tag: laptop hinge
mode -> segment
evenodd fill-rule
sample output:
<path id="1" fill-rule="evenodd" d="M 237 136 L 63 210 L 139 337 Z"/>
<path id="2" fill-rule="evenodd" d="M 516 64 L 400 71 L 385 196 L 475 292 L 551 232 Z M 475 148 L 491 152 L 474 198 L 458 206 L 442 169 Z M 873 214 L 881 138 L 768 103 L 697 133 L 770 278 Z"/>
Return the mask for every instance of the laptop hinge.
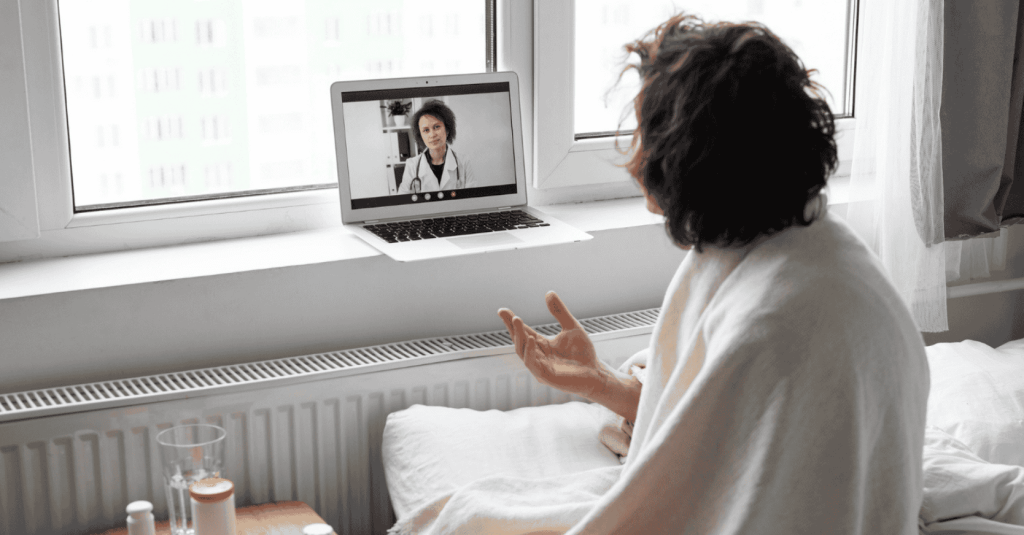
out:
<path id="1" fill-rule="evenodd" d="M 496 210 L 502 211 L 500 210 L 509 210 L 513 208 L 511 206 L 507 206 L 505 207 L 500 207 Z"/>
<path id="2" fill-rule="evenodd" d="M 364 221 L 363 224 L 370 224 L 378 222 L 380 220 L 366 220 L 368 221 Z"/>

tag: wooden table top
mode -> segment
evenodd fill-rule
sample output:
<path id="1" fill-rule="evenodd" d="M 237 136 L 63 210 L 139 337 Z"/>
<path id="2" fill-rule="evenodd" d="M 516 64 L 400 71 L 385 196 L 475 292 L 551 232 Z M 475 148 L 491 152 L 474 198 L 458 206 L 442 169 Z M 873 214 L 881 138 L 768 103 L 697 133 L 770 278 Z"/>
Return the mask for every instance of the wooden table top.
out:
<path id="1" fill-rule="evenodd" d="M 291 501 L 286 501 L 241 507 L 236 510 L 236 525 L 237 535 L 301 535 L 303 529 L 306 525 L 325 522 L 313 509 L 303 502 Z M 156 522 L 156 535 L 170 535 L 169 521 Z M 105 531 L 101 535 L 127 535 L 127 526 Z"/>

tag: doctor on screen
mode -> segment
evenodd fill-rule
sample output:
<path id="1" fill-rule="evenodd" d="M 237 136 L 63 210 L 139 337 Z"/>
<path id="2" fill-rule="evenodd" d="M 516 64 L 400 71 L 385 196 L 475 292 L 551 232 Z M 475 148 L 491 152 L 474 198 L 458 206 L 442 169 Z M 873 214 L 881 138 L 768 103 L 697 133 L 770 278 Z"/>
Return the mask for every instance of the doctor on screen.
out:
<path id="1" fill-rule="evenodd" d="M 456 136 L 456 120 L 453 111 L 440 100 L 432 100 L 427 102 L 413 115 L 412 122 L 414 137 L 419 147 L 426 147 L 423 151 L 407 160 L 402 181 L 398 188 L 398 194 L 460 189 L 476 186 L 468 158 L 464 155 L 456 153 L 450 146 Z"/>

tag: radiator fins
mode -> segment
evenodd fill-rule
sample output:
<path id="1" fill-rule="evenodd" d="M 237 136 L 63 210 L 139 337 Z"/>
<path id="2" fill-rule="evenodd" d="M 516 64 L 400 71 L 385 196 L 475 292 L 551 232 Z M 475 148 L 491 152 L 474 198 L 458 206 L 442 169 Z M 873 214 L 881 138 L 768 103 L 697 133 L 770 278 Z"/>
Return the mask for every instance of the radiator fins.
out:
<path id="1" fill-rule="evenodd" d="M 509 352 L 511 342 L 507 332 L 501 330 L 475 334 L 424 339 L 323 353 L 134 378 L 20 392 L 0 395 L 0 422 L 10 421 L 49 415 L 155 402 L 213 393 L 227 389 L 246 389 L 350 375 L 459 359 L 493 355 Z M 584 319 L 579 321 L 596 342 L 610 335 L 620 336 L 636 332 L 649 332 L 657 320 L 659 308 Z M 556 322 L 534 328 L 541 334 L 554 337 L 561 329 Z"/>

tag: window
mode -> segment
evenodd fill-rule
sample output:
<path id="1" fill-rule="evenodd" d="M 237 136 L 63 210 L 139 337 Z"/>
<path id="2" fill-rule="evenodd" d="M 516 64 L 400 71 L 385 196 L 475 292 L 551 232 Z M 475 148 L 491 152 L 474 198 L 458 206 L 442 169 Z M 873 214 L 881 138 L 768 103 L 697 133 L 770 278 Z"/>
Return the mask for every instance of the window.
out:
<path id="1" fill-rule="evenodd" d="M 814 79 L 828 90 L 829 103 L 837 117 L 852 118 L 853 57 L 857 0 L 691 0 L 672 2 L 661 0 L 598 0 L 584 3 L 565 0 L 538 3 L 538 45 L 541 50 L 556 52 L 537 56 L 537 127 L 535 184 L 539 189 L 578 185 L 621 182 L 629 179 L 624 170 L 606 164 L 624 161 L 615 148 L 614 132 L 619 128 L 626 132 L 636 126 L 629 100 L 637 93 L 639 82 L 632 70 L 619 81 L 618 76 L 628 59 L 622 47 L 680 10 L 696 14 L 707 21 L 724 20 L 732 21 L 755 20 L 762 22 L 792 47 L 808 67 L 819 71 Z M 852 151 L 852 135 L 839 138 L 841 159 Z M 565 32 L 560 21 L 573 21 L 573 32 Z M 840 121 L 840 131 L 851 129 L 850 121 Z"/>
<path id="2" fill-rule="evenodd" d="M 428 5 L 410 0 L 378 2 L 316 0 L 262 3 L 222 0 L 182 3 L 154 3 L 148 0 L 57 0 L 75 213 L 163 203 L 337 187 L 328 86 L 343 79 L 480 72 L 488 68 L 484 0 L 449 0 Z"/>

